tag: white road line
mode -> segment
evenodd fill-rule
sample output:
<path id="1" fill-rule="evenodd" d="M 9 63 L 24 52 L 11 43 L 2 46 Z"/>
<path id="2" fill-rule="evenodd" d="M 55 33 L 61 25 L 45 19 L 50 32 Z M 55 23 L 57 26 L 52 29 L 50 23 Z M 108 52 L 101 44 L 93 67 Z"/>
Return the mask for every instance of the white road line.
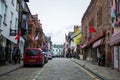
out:
<path id="1" fill-rule="evenodd" d="M 93 78 L 96 80 L 102 80 L 97 78 L 96 77 L 96 76 L 92 74 L 88 71 L 77 64 L 72 61 L 71 60 L 72 63 L 76 65 L 76 66 L 84 71 L 88 74 Z"/>
<path id="2" fill-rule="evenodd" d="M 44 67 L 40 70 L 39 74 L 38 72 L 37 74 L 33 80 L 36 80 L 40 74 L 44 71 Z"/>

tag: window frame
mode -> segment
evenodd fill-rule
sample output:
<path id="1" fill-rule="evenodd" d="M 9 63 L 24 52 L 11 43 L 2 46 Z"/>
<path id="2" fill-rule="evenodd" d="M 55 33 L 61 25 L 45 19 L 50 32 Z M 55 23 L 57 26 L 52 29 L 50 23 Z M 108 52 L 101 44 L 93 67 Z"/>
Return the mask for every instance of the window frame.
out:
<path id="1" fill-rule="evenodd" d="M 2 26 L 2 15 L 0 15 L 0 29 Z"/>
<path id="2" fill-rule="evenodd" d="M 3 17 L 4 15 L 3 20 L 3 24 L 7 26 L 7 22 L 6 24 L 7 20 L 6 22 L 7 18 L 7 13 L 8 7 L 5 3 L 4 8 L 4 12 Z"/>
<path id="3" fill-rule="evenodd" d="M 11 0 L 12 5 L 14 6 L 15 5 L 14 2 L 16 0 Z"/>

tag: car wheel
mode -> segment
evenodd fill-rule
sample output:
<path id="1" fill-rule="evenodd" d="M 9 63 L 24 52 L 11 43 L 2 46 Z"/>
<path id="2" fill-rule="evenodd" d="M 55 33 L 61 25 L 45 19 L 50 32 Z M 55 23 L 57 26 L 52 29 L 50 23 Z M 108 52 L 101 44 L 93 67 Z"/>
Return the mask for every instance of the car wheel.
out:
<path id="1" fill-rule="evenodd" d="M 23 67 L 27 67 L 27 65 L 25 64 L 23 64 Z"/>

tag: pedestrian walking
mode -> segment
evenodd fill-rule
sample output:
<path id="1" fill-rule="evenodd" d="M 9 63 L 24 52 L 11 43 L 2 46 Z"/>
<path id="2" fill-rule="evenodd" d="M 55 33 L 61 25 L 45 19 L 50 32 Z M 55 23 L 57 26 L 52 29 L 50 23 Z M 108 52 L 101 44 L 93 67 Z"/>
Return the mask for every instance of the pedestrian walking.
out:
<path id="1" fill-rule="evenodd" d="M 101 57 L 99 49 L 97 49 L 97 58 L 98 64 L 100 67 L 101 63 Z"/>
<path id="2" fill-rule="evenodd" d="M 17 55 L 18 62 L 20 65 L 21 57 L 21 52 L 18 46 Z"/>
<path id="3" fill-rule="evenodd" d="M 5 57 L 4 52 L 4 48 L 2 44 L 0 42 L 0 59 L 2 62 L 2 64 L 5 64 L 5 62 L 4 59 L 5 61 L 4 55 Z"/>
<path id="4" fill-rule="evenodd" d="M 105 54 L 104 50 L 102 50 L 101 59 L 102 64 L 100 65 L 105 66 Z"/>
<path id="5" fill-rule="evenodd" d="M 14 47 L 13 56 L 13 60 L 16 65 L 17 61 L 20 65 L 20 50 L 18 45 L 16 44 Z"/>
<path id="6" fill-rule="evenodd" d="M 7 65 L 9 62 L 10 64 L 10 45 L 6 45 L 5 50 L 5 52 L 6 56 L 5 54 L 6 60 Z"/>

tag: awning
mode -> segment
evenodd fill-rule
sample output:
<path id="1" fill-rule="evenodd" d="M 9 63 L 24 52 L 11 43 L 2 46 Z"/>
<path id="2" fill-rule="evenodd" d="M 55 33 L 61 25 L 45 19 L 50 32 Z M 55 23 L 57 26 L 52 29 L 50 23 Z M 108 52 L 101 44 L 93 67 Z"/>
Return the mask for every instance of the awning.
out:
<path id="1" fill-rule="evenodd" d="M 87 47 L 88 46 L 96 41 L 104 36 L 105 36 L 105 32 L 102 32 L 97 35 L 87 43 Z"/>
<path id="2" fill-rule="evenodd" d="M 14 37 L 10 37 L 4 34 L 2 34 L 3 37 L 16 44 L 17 44 L 17 41 L 15 39 L 15 35 Z"/>
<path id="3" fill-rule="evenodd" d="M 118 43 L 119 41 L 120 43 L 120 31 L 119 31 L 115 33 L 114 33 L 111 38 L 110 40 L 110 44 L 111 46 Z"/>
<path id="4" fill-rule="evenodd" d="M 86 44 L 85 44 L 81 47 L 84 48 L 88 45 Z"/>
<path id="5" fill-rule="evenodd" d="M 103 44 L 104 38 L 102 38 L 97 41 L 93 43 L 93 48 L 97 47 Z"/>
<path id="6" fill-rule="evenodd" d="M 105 36 L 106 33 L 104 32 L 102 32 L 100 33 L 93 38 L 82 46 L 82 48 L 84 48 L 92 44 L 96 41 L 100 39 Z"/>

